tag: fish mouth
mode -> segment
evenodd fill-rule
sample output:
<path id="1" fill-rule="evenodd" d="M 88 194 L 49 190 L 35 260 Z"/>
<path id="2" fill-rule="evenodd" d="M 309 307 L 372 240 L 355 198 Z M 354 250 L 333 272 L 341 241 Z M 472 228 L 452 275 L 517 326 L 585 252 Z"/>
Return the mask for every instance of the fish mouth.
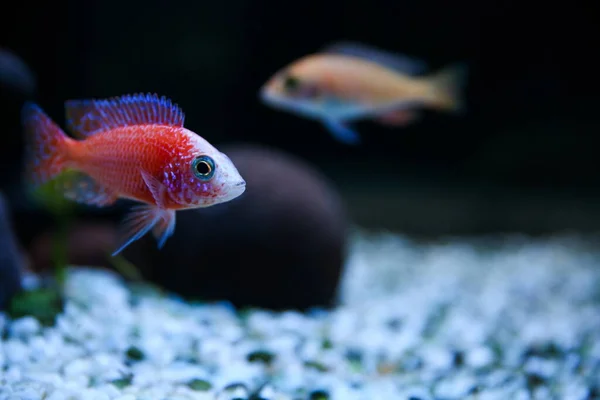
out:
<path id="1" fill-rule="evenodd" d="M 228 193 L 227 197 L 230 199 L 236 198 L 237 197 L 244 193 L 246 189 L 246 184 L 245 180 L 241 180 L 233 185 L 232 186 Z"/>
<path id="2" fill-rule="evenodd" d="M 268 88 L 263 88 L 259 93 L 259 98 L 264 102 L 270 104 L 276 101 L 276 96 L 268 90 L 266 89 Z"/>

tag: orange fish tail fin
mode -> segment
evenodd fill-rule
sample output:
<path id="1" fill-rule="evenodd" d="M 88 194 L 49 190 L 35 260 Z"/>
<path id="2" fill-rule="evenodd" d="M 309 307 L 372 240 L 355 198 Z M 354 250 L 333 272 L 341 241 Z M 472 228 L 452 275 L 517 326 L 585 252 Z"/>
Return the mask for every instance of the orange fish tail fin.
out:
<path id="1" fill-rule="evenodd" d="M 462 64 L 457 64 L 446 68 L 433 75 L 428 79 L 432 88 L 430 105 L 438 109 L 459 113 L 464 111 L 465 106 L 463 96 L 463 91 L 466 84 L 468 70 L 466 65 Z"/>
<path id="2" fill-rule="evenodd" d="M 69 146 L 71 139 L 44 113 L 40 107 L 35 104 L 28 102 L 23 106 L 22 113 L 22 121 L 26 137 L 26 164 L 25 173 L 27 180 L 35 186 L 43 184 L 49 181 L 61 173 L 67 168 L 67 164 L 69 152 Z"/>

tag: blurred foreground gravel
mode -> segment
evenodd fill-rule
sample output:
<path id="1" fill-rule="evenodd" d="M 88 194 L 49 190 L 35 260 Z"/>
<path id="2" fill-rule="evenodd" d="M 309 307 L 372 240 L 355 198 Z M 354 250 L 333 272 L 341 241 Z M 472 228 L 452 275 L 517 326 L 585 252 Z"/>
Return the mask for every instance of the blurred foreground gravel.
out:
<path id="1" fill-rule="evenodd" d="M 339 307 L 332 311 L 274 313 L 261 310 L 234 310 L 227 304 L 189 304 L 146 287 L 127 287 L 117 276 L 98 270 L 72 269 L 68 279 L 68 302 L 55 327 L 43 327 L 31 316 L 12 321 L 0 314 L 0 367 L 0 400 L 116 399 L 121 400 L 149 399 L 349 399 L 575 399 L 600 399 L 600 252 L 593 252 L 594 245 L 569 237 L 535 241 L 520 237 L 466 242 L 461 240 L 422 245 L 392 234 L 368 235 L 356 235 L 339 296 Z"/>

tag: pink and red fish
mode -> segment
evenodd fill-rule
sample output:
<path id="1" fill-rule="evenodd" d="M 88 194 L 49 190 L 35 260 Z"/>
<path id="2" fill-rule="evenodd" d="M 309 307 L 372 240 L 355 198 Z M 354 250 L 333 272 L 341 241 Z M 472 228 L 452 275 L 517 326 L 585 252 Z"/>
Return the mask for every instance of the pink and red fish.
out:
<path id="1" fill-rule="evenodd" d="M 66 171 L 72 171 L 62 188 L 65 197 L 80 203 L 102 207 L 111 205 L 119 199 L 128 199 L 143 203 L 134 207 L 123 222 L 126 238 L 123 243 L 112 255 L 117 254 L 130 244 L 152 230 L 160 249 L 175 230 L 176 211 L 210 206 L 232 200 L 244 193 L 246 183 L 231 160 L 203 138 L 184 127 L 184 112 L 168 99 L 151 94 L 136 94 L 106 99 L 72 100 L 66 102 L 67 129 L 79 136 L 80 141 L 69 137 L 36 104 L 28 103 L 23 107 L 23 125 L 29 138 L 27 148 L 28 154 L 27 175 L 35 186 L 51 180 Z"/>

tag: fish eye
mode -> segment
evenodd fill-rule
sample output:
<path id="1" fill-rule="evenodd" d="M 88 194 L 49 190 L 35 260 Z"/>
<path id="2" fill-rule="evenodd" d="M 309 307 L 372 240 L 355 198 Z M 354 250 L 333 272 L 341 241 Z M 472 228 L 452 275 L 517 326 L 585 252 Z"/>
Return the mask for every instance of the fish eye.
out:
<path id="1" fill-rule="evenodd" d="M 200 156 L 193 160 L 192 165 L 192 171 L 196 177 L 202 180 L 208 180 L 212 178 L 214 174 L 215 170 L 215 164 L 212 158 L 207 156 Z"/>
<path id="2" fill-rule="evenodd" d="M 283 84 L 285 90 L 288 91 L 293 91 L 298 89 L 300 85 L 300 80 L 297 78 L 291 75 L 287 75 L 284 79 Z"/>

